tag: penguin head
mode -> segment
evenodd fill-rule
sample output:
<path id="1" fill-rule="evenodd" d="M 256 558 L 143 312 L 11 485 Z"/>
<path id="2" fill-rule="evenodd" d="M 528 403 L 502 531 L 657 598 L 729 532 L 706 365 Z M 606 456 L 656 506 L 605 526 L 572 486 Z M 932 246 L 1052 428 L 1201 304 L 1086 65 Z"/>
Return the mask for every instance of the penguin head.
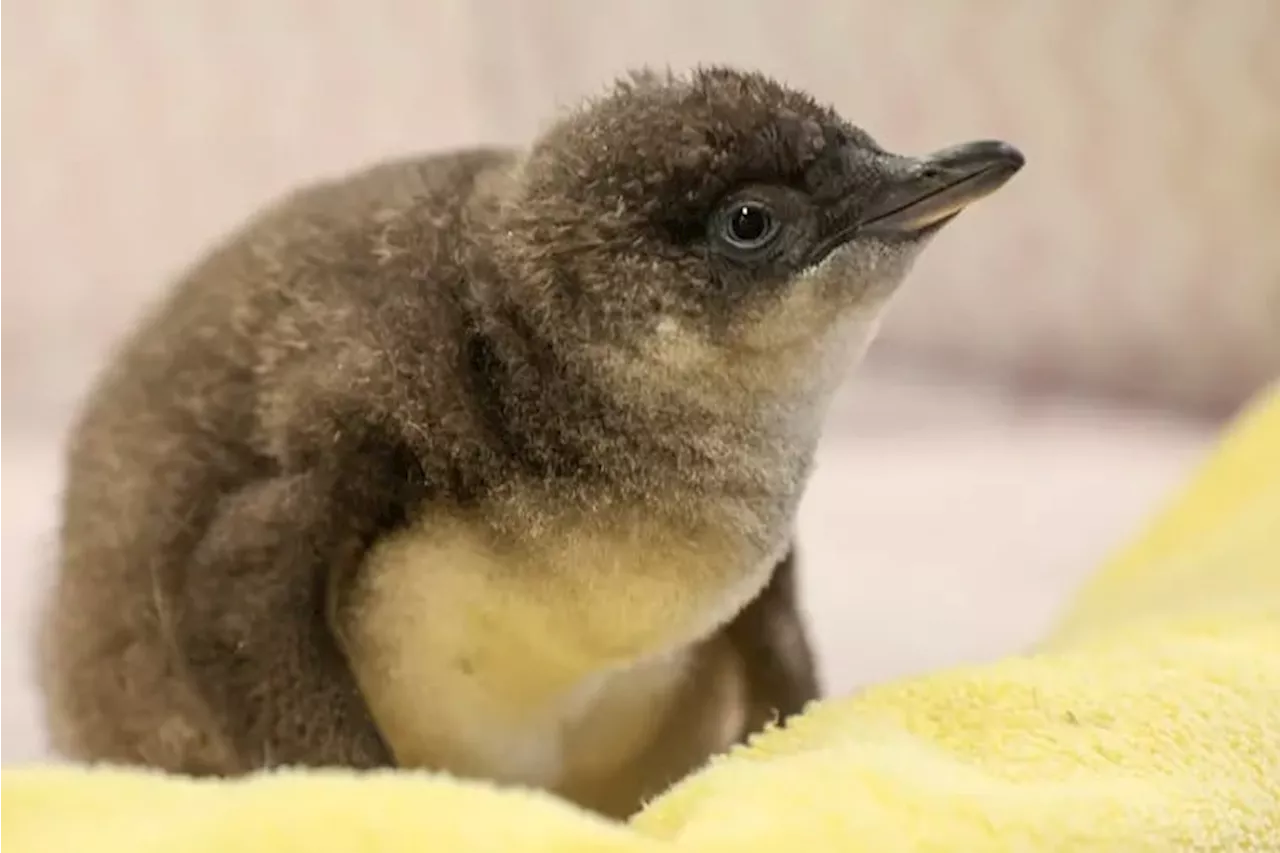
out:
<path id="1" fill-rule="evenodd" d="M 921 248 L 966 206 L 1000 188 L 1024 163 L 1019 151 L 999 141 L 970 142 L 916 158 L 886 151 L 867 133 L 811 97 L 761 74 L 710 66 L 684 76 L 638 71 L 556 121 L 535 141 L 518 170 L 515 190 L 502 206 L 498 234 L 530 313 L 544 319 L 564 347 L 577 346 L 642 371 L 660 370 L 680 381 L 695 381 L 700 371 L 729 375 L 763 359 L 804 371 L 807 361 L 843 348 L 864 346 Z"/>

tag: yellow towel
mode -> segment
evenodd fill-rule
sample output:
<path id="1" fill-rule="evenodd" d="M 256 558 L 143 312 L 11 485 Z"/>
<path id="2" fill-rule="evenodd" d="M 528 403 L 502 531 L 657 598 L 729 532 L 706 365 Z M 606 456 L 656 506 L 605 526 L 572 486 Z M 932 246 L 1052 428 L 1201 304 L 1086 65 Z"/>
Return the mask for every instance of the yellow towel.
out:
<path id="1" fill-rule="evenodd" d="M 651 804 L 628 825 L 597 819 L 549 797 L 412 773 L 278 772 L 240 781 L 189 781 L 134 771 L 43 768 L 7 769 L 3 773 L 2 841 L 10 853 L 197 851 L 344 851 L 479 853 L 483 851 L 838 851 L 1280 851 L 1280 386 L 1243 417 L 1185 491 L 1141 538 L 1103 567 L 1057 632 L 1032 654 L 881 686 L 854 697 L 815 704 L 800 719 L 711 764 Z"/>

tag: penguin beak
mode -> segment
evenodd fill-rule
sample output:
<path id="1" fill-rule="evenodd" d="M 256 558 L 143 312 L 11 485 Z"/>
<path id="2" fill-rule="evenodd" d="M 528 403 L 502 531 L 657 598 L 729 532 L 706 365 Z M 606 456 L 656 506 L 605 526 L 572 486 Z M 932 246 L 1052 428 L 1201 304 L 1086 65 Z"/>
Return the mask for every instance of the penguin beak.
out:
<path id="1" fill-rule="evenodd" d="M 1015 147 L 1001 141 L 977 141 L 951 147 L 922 158 L 894 158 L 885 184 L 859 219 L 857 234 L 891 237 L 909 237 L 917 235 L 933 226 L 939 227 L 972 203 L 993 193 L 1005 184 L 1025 163 L 1024 157 Z"/>

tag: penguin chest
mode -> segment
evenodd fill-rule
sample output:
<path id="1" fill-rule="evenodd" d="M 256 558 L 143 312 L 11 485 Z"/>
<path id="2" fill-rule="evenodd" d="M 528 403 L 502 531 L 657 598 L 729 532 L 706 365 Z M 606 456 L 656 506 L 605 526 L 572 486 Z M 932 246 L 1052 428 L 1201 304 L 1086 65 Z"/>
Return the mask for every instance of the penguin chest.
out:
<path id="1" fill-rule="evenodd" d="M 707 675 L 703 643 L 762 590 L 780 553 L 758 553 L 717 528 L 656 524 L 634 519 L 573 525 L 499 543 L 479 518 L 436 511 L 377 545 L 368 556 L 357 584 L 338 609 L 337 629 L 371 711 L 400 764 L 444 769 L 457 774 L 549 788 L 572 786 L 576 779 L 618 771 L 654 745 L 666 720 L 701 690 L 718 709 L 707 709 L 707 743 L 691 749 L 719 750 L 742 698 Z"/>

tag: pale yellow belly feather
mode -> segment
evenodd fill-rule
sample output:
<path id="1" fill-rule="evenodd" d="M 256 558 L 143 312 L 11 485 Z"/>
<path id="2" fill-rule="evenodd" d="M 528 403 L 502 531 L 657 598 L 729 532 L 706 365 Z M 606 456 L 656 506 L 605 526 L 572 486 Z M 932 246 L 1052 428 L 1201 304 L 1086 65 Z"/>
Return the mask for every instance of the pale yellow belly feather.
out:
<path id="1" fill-rule="evenodd" d="M 676 530 L 632 518 L 567 527 L 515 546 L 499 546 L 478 517 L 436 511 L 374 548 L 347 605 L 341 608 L 338 627 L 371 710 L 401 765 L 439 767 L 458 774 L 553 788 L 608 774 L 637 759 L 684 696 L 696 687 L 697 646 L 762 589 L 778 553 L 759 554 L 712 530 Z M 726 706 L 710 714 L 727 742 L 737 735 L 741 695 L 731 686 L 706 693 Z"/>

